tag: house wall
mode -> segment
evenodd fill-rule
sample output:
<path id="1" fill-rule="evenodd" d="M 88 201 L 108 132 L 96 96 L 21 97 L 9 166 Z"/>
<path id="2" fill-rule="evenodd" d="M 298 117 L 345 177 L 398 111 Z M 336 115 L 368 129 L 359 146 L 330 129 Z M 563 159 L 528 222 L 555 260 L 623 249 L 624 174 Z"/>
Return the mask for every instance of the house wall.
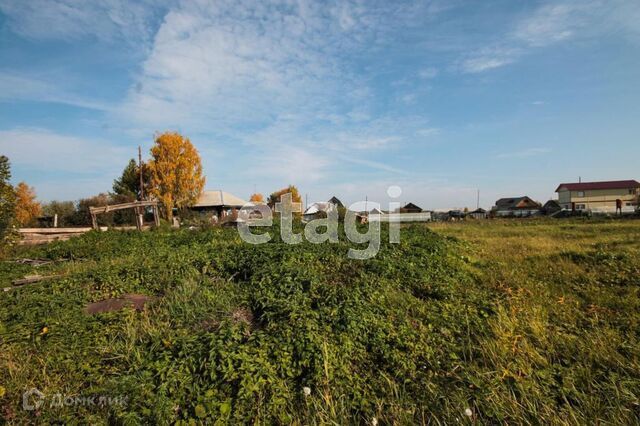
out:
<path id="1" fill-rule="evenodd" d="M 500 217 L 523 217 L 536 216 L 541 214 L 541 209 L 517 209 L 515 210 L 495 210 L 494 212 L 495 216 Z"/>
<path id="2" fill-rule="evenodd" d="M 633 209 L 636 203 L 638 195 L 638 189 L 632 189 L 630 194 L 630 189 L 609 189 L 605 190 L 597 190 L 575 191 L 562 190 L 558 192 L 559 198 L 559 202 L 563 208 L 572 209 L 572 203 L 576 203 L 576 209 L 582 210 L 603 211 L 615 211 L 616 207 L 616 199 L 622 200 L 623 210 Z"/>
<path id="3" fill-rule="evenodd" d="M 374 221 L 385 222 L 426 222 L 432 220 L 431 212 L 422 212 L 418 213 L 400 213 L 378 214 L 371 214 L 368 216 L 368 220 L 374 222 Z"/>

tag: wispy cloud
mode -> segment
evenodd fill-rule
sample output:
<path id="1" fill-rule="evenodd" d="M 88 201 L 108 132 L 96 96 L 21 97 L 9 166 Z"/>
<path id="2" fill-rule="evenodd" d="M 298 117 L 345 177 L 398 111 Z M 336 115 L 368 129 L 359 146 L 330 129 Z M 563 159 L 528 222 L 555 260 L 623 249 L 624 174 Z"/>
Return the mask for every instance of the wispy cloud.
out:
<path id="1" fill-rule="evenodd" d="M 320 108 L 326 95 L 337 91 L 344 82 L 339 64 L 329 50 L 336 48 L 346 49 L 351 42 L 341 35 L 345 32 L 363 33 L 367 26 L 358 13 L 349 16 L 351 9 L 334 7 L 329 12 L 314 3 L 303 2 L 286 7 L 275 3 L 239 3 L 223 2 L 201 4 L 185 2 L 167 14 L 156 36 L 150 53 L 143 65 L 143 70 L 122 109 L 123 116 L 150 127 L 175 123 L 192 127 L 219 126 L 234 126 L 240 123 L 258 125 L 269 122 L 275 113 L 303 108 Z"/>
<path id="2" fill-rule="evenodd" d="M 584 17 L 579 13 L 582 8 L 579 5 L 572 3 L 558 4 L 550 4 L 544 5 L 535 11 L 533 15 L 519 22 L 513 34 L 514 38 L 522 41 L 529 46 L 536 47 L 541 47 L 567 39 L 572 36 L 577 29 L 585 23 Z"/>
<path id="3" fill-rule="evenodd" d="M 513 63 L 531 51 L 580 37 L 600 37 L 605 34 L 612 32 L 630 35 L 640 42 L 640 22 L 636 19 L 629 19 L 629 16 L 640 18 L 640 3 L 621 0 L 604 1 L 600 0 L 562 0 L 543 3 L 528 15 L 517 20 L 509 31 L 504 34 L 498 42 L 492 42 L 480 49 L 465 54 L 459 61 L 459 69 L 466 73 L 479 73 L 504 66 Z"/>
<path id="4" fill-rule="evenodd" d="M 328 158 L 313 151 L 304 148 L 292 146 L 279 146 L 274 149 L 269 150 L 269 154 L 265 156 L 261 156 L 262 162 L 262 166 L 258 169 L 254 169 L 255 173 L 249 175 L 257 179 L 264 179 L 265 174 L 269 176 L 270 181 L 278 182 L 282 186 L 293 183 L 300 185 L 316 182 L 326 176 L 328 166 L 331 164 Z"/>
<path id="5" fill-rule="evenodd" d="M 17 128 L 13 129 L 0 131 L 0 152 L 9 157 L 12 164 L 42 172 L 51 172 L 68 171 L 70 167 L 70 162 L 73 162 L 73 171 L 77 173 L 87 173 L 91 174 L 118 171 L 130 156 L 130 150 L 116 146 L 109 142 L 104 140 L 84 138 L 62 134 L 39 128 Z M 73 159 L 81 159 L 81 161 L 73 161 Z"/>
<path id="6" fill-rule="evenodd" d="M 503 159 L 514 159 L 527 158 L 546 154 L 552 151 L 550 148 L 539 147 L 541 148 L 531 148 L 520 151 L 497 154 L 496 158 Z"/>
<path id="7" fill-rule="evenodd" d="M 400 175 L 408 175 L 407 171 L 382 162 L 369 160 L 358 158 L 351 156 L 341 156 L 340 159 L 345 162 L 361 165 L 365 166 L 372 169 L 377 170 L 394 173 Z"/>
<path id="8" fill-rule="evenodd" d="M 134 2 L 123 0 L 98 0 L 89 2 L 81 0 L 34 0 L 24 1 L 0 0 L 0 12 L 5 15 L 12 31 L 30 39 L 53 39 L 72 40 L 86 37 L 90 37 L 105 41 L 116 41 L 128 43 L 135 43 L 149 39 L 152 35 L 153 23 L 161 16 L 163 4 L 169 4 L 172 0 L 152 2 L 146 0 Z"/>
<path id="9" fill-rule="evenodd" d="M 433 136 L 437 135 L 441 133 L 441 129 L 433 127 L 428 127 L 430 128 L 423 128 L 416 130 L 416 134 L 423 137 Z"/>
<path id="10" fill-rule="evenodd" d="M 60 83 L 56 84 L 52 82 L 32 77 L 18 75 L 0 71 L 0 100 L 7 101 L 19 100 L 24 101 L 50 102 L 75 106 L 83 108 L 105 111 L 112 109 L 110 105 L 83 96 L 77 95 L 68 90 L 63 89 Z"/>
<path id="11" fill-rule="evenodd" d="M 467 56 L 461 63 L 461 68 L 463 72 L 470 73 L 479 73 L 513 63 L 521 55 L 522 50 L 518 48 L 506 47 L 495 47 L 486 48 Z"/>
<path id="12" fill-rule="evenodd" d="M 427 9 L 423 4 L 390 4 L 386 2 L 334 1 L 322 3 L 306 0 L 294 2 L 276 0 L 261 2 L 218 1 L 214 3 L 180 2 L 165 17 L 154 39 L 141 71 L 120 110 L 119 117 L 135 126 L 153 127 L 179 125 L 201 130 L 212 126 L 236 133 L 238 128 L 253 129 L 268 126 L 277 117 L 289 113 L 316 118 L 330 116 L 356 120 L 351 113 L 371 101 L 372 91 L 366 77 L 349 65 L 353 56 L 376 48 L 394 35 L 394 29 L 412 20 L 418 8 Z M 435 75 L 435 68 L 425 69 L 424 78 Z"/>

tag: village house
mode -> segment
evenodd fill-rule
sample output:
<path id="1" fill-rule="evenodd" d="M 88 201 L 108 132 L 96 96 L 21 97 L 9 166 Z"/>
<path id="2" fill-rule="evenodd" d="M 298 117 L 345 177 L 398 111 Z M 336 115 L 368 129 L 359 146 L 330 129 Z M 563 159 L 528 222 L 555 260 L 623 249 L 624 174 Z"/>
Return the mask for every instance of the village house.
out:
<path id="1" fill-rule="evenodd" d="M 558 212 L 563 210 L 562 207 L 557 200 L 549 200 L 543 205 L 542 209 L 542 213 L 546 215 L 553 215 Z"/>
<path id="2" fill-rule="evenodd" d="M 495 205 L 491 210 L 492 215 L 500 217 L 507 217 L 511 216 L 518 217 L 524 217 L 538 215 L 541 213 L 541 205 L 537 202 L 527 196 L 519 196 L 521 197 L 502 198 L 496 201 Z"/>
<path id="3" fill-rule="evenodd" d="M 238 214 L 236 213 L 248 202 L 230 193 L 220 190 L 208 190 L 202 192 L 196 204 L 190 207 L 193 210 L 205 214 L 212 214 L 217 220 L 221 220 L 228 216 L 234 217 Z"/>
<path id="4" fill-rule="evenodd" d="M 400 208 L 400 213 L 420 213 L 424 210 L 413 203 L 412 204 L 411 202 Z"/>
<path id="5" fill-rule="evenodd" d="M 558 201 L 562 208 L 574 211 L 613 212 L 632 212 L 637 208 L 640 195 L 640 183 L 635 180 L 622 180 L 618 181 L 583 182 L 573 183 L 563 183 L 559 185 L 555 192 L 558 192 Z"/>
<path id="6" fill-rule="evenodd" d="M 303 221 L 307 222 L 315 219 L 327 217 L 329 213 L 336 212 L 338 211 L 338 205 L 333 203 L 334 202 L 328 202 L 317 202 L 313 203 L 304 211 L 303 216 Z"/>
<path id="7" fill-rule="evenodd" d="M 467 217 L 474 219 L 486 219 L 487 217 L 487 212 L 485 209 L 481 208 L 477 208 L 477 209 L 467 213 L 466 216 Z"/>
<path id="8" fill-rule="evenodd" d="M 343 208 L 345 207 L 343 204 L 337 197 L 333 196 L 328 202 L 334 205 L 339 208 Z"/>

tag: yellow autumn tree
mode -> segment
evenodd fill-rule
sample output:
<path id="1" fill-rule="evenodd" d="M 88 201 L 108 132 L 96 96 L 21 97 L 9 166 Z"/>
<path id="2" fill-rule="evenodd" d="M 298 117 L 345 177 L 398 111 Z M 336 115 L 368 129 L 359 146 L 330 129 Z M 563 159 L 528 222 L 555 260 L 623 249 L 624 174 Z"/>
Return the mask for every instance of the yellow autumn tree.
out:
<path id="1" fill-rule="evenodd" d="M 287 193 L 291 193 L 292 203 L 299 203 L 300 210 L 302 205 L 302 200 L 297 187 L 293 185 L 289 185 L 289 186 L 273 193 L 269 197 L 268 205 L 271 207 L 274 207 L 276 203 L 280 201 L 283 195 Z"/>
<path id="2" fill-rule="evenodd" d="M 261 204 L 264 203 L 264 197 L 262 194 L 258 193 L 253 193 L 255 194 L 252 194 L 249 201 L 257 204 Z"/>
<path id="3" fill-rule="evenodd" d="M 151 149 L 151 159 L 148 164 L 150 175 L 150 193 L 154 196 L 163 204 L 167 219 L 171 221 L 173 217 L 173 208 L 181 209 L 195 203 L 203 190 L 205 182 L 205 178 L 202 174 L 201 160 L 198 152 L 188 139 L 176 132 L 166 132 L 156 136 L 154 145 Z"/>
<path id="4" fill-rule="evenodd" d="M 35 190 L 24 182 L 21 182 L 15 187 L 16 199 L 15 218 L 19 225 L 20 226 L 25 226 L 31 223 L 36 218 L 42 214 L 42 211 L 40 203 L 36 201 Z"/>

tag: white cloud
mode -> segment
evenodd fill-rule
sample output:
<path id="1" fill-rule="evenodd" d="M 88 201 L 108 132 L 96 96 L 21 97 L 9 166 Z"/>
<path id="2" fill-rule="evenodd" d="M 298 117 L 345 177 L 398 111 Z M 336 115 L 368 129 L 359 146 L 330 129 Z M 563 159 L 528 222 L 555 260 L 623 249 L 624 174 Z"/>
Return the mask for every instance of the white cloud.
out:
<path id="1" fill-rule="evenodd" d="M 357 93 L 358 81 L 342 65 L 340 55 L 348 53 L 362 39 L 373 37 L 375 17 L 360 7 L 339 3 L 332 7 L 309 1 L 293 3 L 282 1 L 252 3 L 223 1 L 213 3 L 185 1 L 168 13 L 155 37 L 151 51 L 142 68 L 142 73 L 123 107 L 122 115 L 140 124 L 151 127 L 176 123 L 193 127 L 236 125 L 240 123 L 258 124 L 270 121 L 275 113 L 306 110 L 317 112 L 331 109 L 331 102 L 325 99 L 339 94 L 349 100 L 349 92 Z"/>
<path id="2" fill-rule="evenodd" d="M 16 129 L 0 131 L 0 152 L 7 156 L 13 164 L 43 172 L 73 171 L 79 173 L 98 173 L 120 171 L 135 151 L 116 146 L 106 141 L 59 134 L 45 129 L 35 128 L 16 128 Z"/>
<path id="3" fill-rule="evenodd" d="M 405 170 L 403 170 L 386 163 L 359 158 L 352 156 L 341 156 L 340 159 L 346 162 L 365 166 L 372 169 L 377 170 L 388 172 L 395 174 L 405 175 L 410 174 Z"/>
<path id="4" fill-rule="evenodd" d="M 357 0 L 320 3 L 309 0 L 296 1 L 278 0 L 259 2 L 221 0 L 216 2 L 184 1 L 167 13 L 154 39 L 147 58 L 116 118 L 147 130 L 155 130 L 160 127 L 183 127 L 198 131 L 215 127 L 218 131 L 237 133 L 239 129 L 255 129 L 270 125 L 275 118 L 291 112 L 311 118 L 332 117 L 337 121 L 365 119 L 369 114 L 361 108 L 374 96 L 365 75 L 354 70 L 350 64 L 353 55 L 374 49 L 394 34 L 394 29 L 416 16 L 406 11 L 416 9 L 417 5 L 400 5 L 383 2 L 363 3 Z M 359 116 L 352 116 L 354 109 Z"/>
<path id="5" fill-rule="evenodd" d="M 275 149 L 265 156 L 261 156 L 260 168 L 253 171 L 258 172 L 254 174 L 248 173 L 251 177 L 262 180 L 267 176 L 269 181 L 278 182 L 283 187 L 289 184 L 305 184 L 318 181 L 326 176 L 327 167 L 330 163 L 328 158 L 317 153 L 303 148 L 292 146 L 280 146 Z"/>
<path id="6" fill-rule="evenodd" d="M 623 0 L 606 1 L 602 0 L 563 0 L 544 2 L 529 15 L 516 21 L 510 30 L 502 36 L 500 41 L 491 43 L 480 49 L 466 54 L 459 62 L 459 68 L 465 73 L 479 73 L 504 66 L 512 63 L 533 50 L 543 48 L 573 39 L 584 38 L 598 39 L 612 34 L 629 38 L 636 42 L 640 42 L 640 2 L 631 2 Z"/>
<path id="7" fill-rule="evenodd" d="M 156 130 L 175 129 L 189 135 L 202 152 L 205 169 L 215 183 L 216 174 L 230 169 L 244 170 L 243 176 L 276 184 L 281 181 L 299 182 L 317 182 L 335 173 L 351 173 L 357 165 L 396 174 L 402 171 L 371 158 L 382 151 L 398 149 L 411 141 L 427 123 L 423 117 L 390 116 L 371 112 L 375 95 L 366 76 L 352 67 L 352 57 L 377 48 L 394 36 L 397 28 L 411 22 L 422 23 L 420 8 L 432 10 L 423 4 L 401 5 L 384 2 L 338 1 L 327 2 L 275 0 L 262 2 L 221 0 L 217 1 L 176 1 L 160 22 L 157 32 L 152 31 L 159 10 L 144 3 L 145 11 L 134 8 L 127 12 L 125 0 L 105 0 L 87 4 L 69 0 L 38 1 L 24 5 L 0 0 L 0 10 L 5 13 L 11 30 L 33 39 L 60 39 L 73 41 L 93 37 L 110 42 L 126 39 L 139 42 L 147 54 L 123 102 L 114 108 L 84 99 L 39 76 L 0 75 L 0 89 L 6 88 L 5 99 L 42 100 L 107 110 L 107 119 L 137 138 L 151 135 Z M 82 173 L 97 170 L 113 179 L 130 156 L 104 141 L 84 139 L 38 129 L 17 129 L 0 133 L 3 149 L 8 136 L 22 148 L 12 147 L 12 156 L 25 167 L 65 170 L 67 154 L 88 161 L 73 168 Z M 207 157 L 216 155 L 229 163 L 208 170 Z M 418 77 L 425 79 L 436 77 L 437 68 L 424 68 Z M 29 157 L 29 146 L 44 153 Z"/>
<path id="8" fill-rule="evenodd" d="M 465 73 L 479 73 L 506 65 L 514 62 L 521 53 L 520 49 L 505 47 L 494 47 L 482 49 L 481 51 L 472 54 L 462 61 L 461 68 Z"/>
<path id="9" fill-rule="evenodd" d="M 346 147 L 359 150 L 369 150 L 386 148 L 393 144 L 400 142 L 401 138 L 397 136 L 372 136 L 368 137 L 358 136 L 358 133 L 352 134 L 341 133 L 337 135 L 338 142 Z"/>
<path id="10" fill-rule="evenodd" d="M 111 109 L 109 105 L 80 96 L 74 94 L 62 88 L 59 83 L 57 84 L 37 78 L 17 75 L 0 71 L 0 100 L 6 100 L 11 101 L 16 100 L 29 101 L 48 102 L 57 103 L 98 110 L 106 110 Z"/>
<path id="11" fill-rule="evenodd" d="M 0 0 L 0 10 L 7 18 L 9 28 L 16 33 L 31 39 L 56 39 L 71 40 L 86 37 L 94 37 L 100 40 L 109 41 L 122 41 L 134 43 L 148 39 L 152 30 L 152 20 L 157 19 L 158 7 L 164 2 L 153 2 L 149 1 L 133 2 L 125 0 L 95 0 L 90 2 L 82 0 L 34 0 L 24 1 Z"/>
<path id="12" fill-rule="evenodd" d="M 441 132 L 441 129 L 432 127 L 430 128 L 423 128 L 416 131 L 416 134 L 420 136 L 425 137 L 437 135 Z"/>
<path id="13" fill-rule="evenodd" d="M 354 149 L 362 154 L 396 147 L 425 123 L 413 117 L 378 117 L 370 115 L 367 105 L 373 95 L 365 79 L 354 73 L 348 65 L 349 55 L 370 48 L 381 36 L 379 32 L 393 27 L 390 10 L 403 10 L 385 3 L 365 5 L 357 1 L 332 2 L 328 5 L 305 0 L 294 3 L 276 0 L 264 2 L 220 1 L 215 3 L 184 1 L 167 14 L 154 39 L 149 54 L 124 103 L 115 117 L 144 132 L 168 128 L 187 129 L 187 133 L 215 133 L 209 140 L 218 140 L 217 149 L 231 151 L 237 144 L 246 147 L 246 158 L 233 157 L 235 162 L 261 166 L 258 172 L 280 179 L 292 178 L 298 171 L 305 180 L 316 180 L 344 167 L 343 153 Z M 380 25 L 386 19 L 390 25 Z M 261 170 L 264 163 L 269 170 Z"/>
<path id="14" fill-rule="evenodd" d="M 518 23 L 514 33 L 515 38 L 524 42 L 528 45 L 534 47 L 541 47 L 564 40 L 572 36 L 577 28 L 583 24 L 583 20 L 578 15 L 578 9 L 571 3 L 564 4 L 552 4 L 544 5 L 537 10 L 532 16 Z"/>

